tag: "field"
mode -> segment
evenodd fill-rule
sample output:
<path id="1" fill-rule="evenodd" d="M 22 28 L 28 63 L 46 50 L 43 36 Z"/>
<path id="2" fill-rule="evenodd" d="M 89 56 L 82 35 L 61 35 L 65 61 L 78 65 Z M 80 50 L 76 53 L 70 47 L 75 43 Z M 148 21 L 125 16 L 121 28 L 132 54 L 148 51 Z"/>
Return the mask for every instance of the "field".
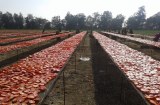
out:
<path id="1" fill-rule="evenodd" d="M 76 35 L 74 31 L 70 32 L 62 31 L 61 33 L 56 35 L 54 31 L 50 30 L 42 34 L 40 30 L 1 30 L 0 33 L 0 84 L 0 105 L 10 105 L 14 104 L 31 105 L 99 105 L 160 105 L 160 88 L 159 90 L 160 83 L 159 79 L 160 75 L 160 43 L 147 39 L 142 39 L 138 36 L 125 36 L 107 32 L 101 32 L 100 34 L 96 32 L 91 33 L 84 31 Z M 133 33 L 148 35 L 153 35 L 159 31 L 138 30 Z"/>
<path id="2" fill-rule="evenodd" d="M 149 35 L 150 37 L 150 35 L 153 36 L 156 34 L 160 32 L 160 30 L 134 30 L 134 34 Z"/>

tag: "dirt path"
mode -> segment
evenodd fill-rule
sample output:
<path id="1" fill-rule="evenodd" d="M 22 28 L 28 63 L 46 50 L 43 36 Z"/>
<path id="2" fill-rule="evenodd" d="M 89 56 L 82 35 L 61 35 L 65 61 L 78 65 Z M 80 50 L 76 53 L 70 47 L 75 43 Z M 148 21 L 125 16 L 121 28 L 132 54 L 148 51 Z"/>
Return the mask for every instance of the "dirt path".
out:
<path id="1" fill-rule="evenodd" d="M 97 41 L 93 38 L 91 40 L 92 61 L 92 64 L 94 76 L 95 91 L 95 95 L 96 103 L 98 105 L 122 105 L 121 102 L 121 78 L 120 73 L 119 73 L 110 59 L 100 46 Z"/>
<path id="2" fill-rule="evenodd" d="M 82 61 L 81 62 L 80 57 L 91 57 L 90 42 L 88 34 L 87 36 L 84 41 L 85 42 L 82 42 L 79 48 L 76 52 L 72 57 L 70 61 L 65 70 L 66 95 L 66 105 L 95 105 L 94 95 L 95 90 L 94 89 L 93 75 L 92 70 L 92 65 L 90 60 L 88 61 Z M 62 75 L 59 80 L 57 82 L 55 87 L 45 100 L 44 105 L 64 105 L 63 88 L 63 80 Z M 76 58 L 76 66 L 77 64 L 76 71 L 75 72 L 75 56 Z M 75 55 L 76 53 L 76 57 Z"/>

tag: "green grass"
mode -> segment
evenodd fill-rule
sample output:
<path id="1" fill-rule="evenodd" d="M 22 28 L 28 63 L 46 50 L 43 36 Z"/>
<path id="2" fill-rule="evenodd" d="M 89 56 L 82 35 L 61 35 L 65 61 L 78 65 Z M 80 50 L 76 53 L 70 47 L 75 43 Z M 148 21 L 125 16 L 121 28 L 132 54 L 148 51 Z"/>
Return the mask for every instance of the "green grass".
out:
<path id="1" fill-rule="evenodd" d="M 160 30 L 133 30 L 134 34 L 149 35 L 150 35 L 154 36 L 155 34 L 160 32 Z"/>

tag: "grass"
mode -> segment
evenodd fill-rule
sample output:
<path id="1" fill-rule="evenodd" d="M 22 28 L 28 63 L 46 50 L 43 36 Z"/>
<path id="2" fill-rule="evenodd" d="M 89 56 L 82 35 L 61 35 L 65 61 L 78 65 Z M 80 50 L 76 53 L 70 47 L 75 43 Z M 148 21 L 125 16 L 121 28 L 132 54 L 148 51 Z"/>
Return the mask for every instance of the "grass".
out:
<path id="1" fill-rule="evenodd" d="M 134 34 L 149 35 L 150 35 L 154 36 L 155 34 L 160 32 L 160 30 L 133 30 Z"/>

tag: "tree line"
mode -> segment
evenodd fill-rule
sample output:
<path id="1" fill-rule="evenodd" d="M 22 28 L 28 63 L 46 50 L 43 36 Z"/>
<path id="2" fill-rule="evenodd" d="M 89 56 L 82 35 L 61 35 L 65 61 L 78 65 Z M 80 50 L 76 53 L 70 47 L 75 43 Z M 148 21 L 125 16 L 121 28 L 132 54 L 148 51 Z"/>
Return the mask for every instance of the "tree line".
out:
<path id="1" fill-rule="evenodd" d="M 121 14 L 119 14 L 115 17 L 113 19 L 112 12 L 108 11 L 105 11 L 101 14 L 97 12 L 95 12 L 91 15 L 87 16 L 86 17 L 84 13 L 79 13 L 75 15 L 74 15 L 69 12 L 66 15 L 64 19 L 60 19 L 62 18 L 59 16 L 54 16 L 50 22 L 49 20 L 42 18 L 33 16 L 32 14 L 28 14 L 25 18 L 20 12 L 19 14 L 13 13 L 15 14 L 8 13 L 10 12 L 2 13 L 0 10 L 0 29 L 43 29 L 44 27 L 47 29 L 54 29 L 59 30 L 59 31 L 63 29 L 66 30 L 85 29 L 107 30 L 121 30 L 123 26 L 124 27 L 131 29 L 160 29 L 160 12 L 146 19 L 146 14 L 145 7 L 143 6 L 138 8 L 138 11 L 128 18 L 129 19 L 125 21 L 125 16 Z"/>
<path id="2" fill-rule="evenodd" d="M 26 17 L 24 17 L 21 13 L 17 14 L 16 13 L 12 14 L 8 12 L 4 13 L 3 14 L 0 10 L 0 29 L 38 29 L 42 28 L 44 24 L 47 24 L 45 23 L 49 21 L 48 20 L 41 18 L 35 17 L 31 14 L 27 14 L 29 15 Z"/>
<path id="3" fill-rule="evenodd" d="M 66 15 L 65 18 L 61 20 L 60 17 L 61 16 L 54 16 L 52 19 L 51 24 L 53 28 L 58 29 L 75 30 L 90 29 L 94 29 L 107 30 L 105 29 L 113 30 L 120 29 L 122 28 L 122 24 L 124 21 L 125 17 L 121 14 L 117 15 L 114 19 L 112 16 L 112 13 L 109 11 L 104 11 L 103 14 L 99 14 L 98 12 L 93 13 L 92 17 L 91 15 L 90 15 L 86 17 L 85 14 L 81 13 L 74 15 L 72 15 L 69 11 Z"/>
<path id="4" fill-rule="evenodd" d="M 127 23 L 126 21 L 126 25 L 128 28 L 137 29 L 144 29 L 159 30 L 160 28 L 160 12 L 159 12 L 152 16 L 146 19 L 146 14 L 145 7 L 143 6 L 141 7 L 139 7 L 138 11 L 128 18 Z"/>

